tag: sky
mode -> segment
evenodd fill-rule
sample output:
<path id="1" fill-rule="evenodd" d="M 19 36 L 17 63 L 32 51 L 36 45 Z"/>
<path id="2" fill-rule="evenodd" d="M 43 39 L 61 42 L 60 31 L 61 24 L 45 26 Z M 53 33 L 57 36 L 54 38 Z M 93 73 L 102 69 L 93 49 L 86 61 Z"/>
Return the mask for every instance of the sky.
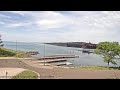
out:
<path id="1" fill-rule="evenodd" d="M 104 41 L 115 41 L 119 42 L 120 40 L 120 11 L 0 11 L 0 33 L 2 36 L 2 40 L 5 41 L 17 41 L 15 40 L 22 42 L 89 42 L 96 43 Z"/>

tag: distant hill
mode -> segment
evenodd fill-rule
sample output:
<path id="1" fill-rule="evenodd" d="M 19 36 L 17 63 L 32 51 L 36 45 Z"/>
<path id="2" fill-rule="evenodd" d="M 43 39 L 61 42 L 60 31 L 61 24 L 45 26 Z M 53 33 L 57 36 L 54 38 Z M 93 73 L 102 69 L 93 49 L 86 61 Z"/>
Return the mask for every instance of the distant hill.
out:
<path id="1" fill-rule="evenodd" d="M 61 42 L 59 43 L 44 43 L 47 44 L 55 45 L 59 46 L 70 47 L 82 48 L 87 49 L 96 49 L 97 45 L 98 44 L 94 44 L 89 42 L 90 43 L 82 42 L 64 42 L 66 43 Z"/>

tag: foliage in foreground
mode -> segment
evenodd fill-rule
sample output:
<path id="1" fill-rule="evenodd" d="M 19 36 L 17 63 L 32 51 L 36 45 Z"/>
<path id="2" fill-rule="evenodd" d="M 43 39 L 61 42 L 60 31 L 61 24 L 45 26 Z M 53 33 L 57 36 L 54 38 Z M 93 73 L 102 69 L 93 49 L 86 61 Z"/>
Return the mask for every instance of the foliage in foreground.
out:
<path id="1" fill-rule="evenodd" d="M 27 71 L 24 71 L 17 75 L 12 78 L 13 79 L 37 79 L 38 77 L 38 75 L 34 72 L 29 70 L 25 70 Z"/>

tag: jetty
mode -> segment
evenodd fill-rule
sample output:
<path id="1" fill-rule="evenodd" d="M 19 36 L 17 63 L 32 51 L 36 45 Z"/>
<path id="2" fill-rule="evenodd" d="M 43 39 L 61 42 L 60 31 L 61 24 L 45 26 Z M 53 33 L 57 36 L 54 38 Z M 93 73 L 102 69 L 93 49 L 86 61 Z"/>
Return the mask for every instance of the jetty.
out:
<path id="1" fill-rule="evenodd" d="M 56 59 L 69 58 L 79 58 L 79 56 L 75 55 L 53 55 L 49 56 L 45 56 L 38 58 L 39 60 L 50 59 Z"/>

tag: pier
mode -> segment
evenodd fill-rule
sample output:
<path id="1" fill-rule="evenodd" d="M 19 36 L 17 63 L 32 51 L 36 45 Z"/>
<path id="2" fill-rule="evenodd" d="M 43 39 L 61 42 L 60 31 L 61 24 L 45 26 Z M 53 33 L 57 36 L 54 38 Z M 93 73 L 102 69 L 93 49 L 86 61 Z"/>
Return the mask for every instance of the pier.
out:
<path id="1" fill-rule="evenodd" d="M 48 60 L 41 60 L 38 62 L 45 63 L 43 62 L 47 63 L 51 63 L 60 62 L 64 62 L 68 60 L 62 59 L 52 59 L 54 60 L 48 59 L 50 60 L 46 59 Z"/>
<path id="2" fill-rule="evenodd" d="M 64 58 L 79 58 L 79 56 L 75 55 L 49 55 L 51 56 L 46 56 L 38 58 L 38 60 L 41 60 L 38 62 L 42 63 L 46 63 L 57 66 L 69 65 L 73 63 L 68 62 L 67 59 Z"/>
<path id="3" fill-rule="evenodd" d="M 42 60 L 38 61 L 41 63 L 45 63 L 57 66 L 68 65 L 73 64 L 71 63 L 66 61 L 68 60 L 62 59 L 52 59 L 54 60 L 48 59 L 50 60 Z"/>
<path id="4" fill-rule="evenodd" d="M 39 60 L 50 59 L 56 59 L 69 58 L 79 58 L 79 56 L 75 55 L 53 55 L 49 56 L 46 56 L 38 58 Z"/>

